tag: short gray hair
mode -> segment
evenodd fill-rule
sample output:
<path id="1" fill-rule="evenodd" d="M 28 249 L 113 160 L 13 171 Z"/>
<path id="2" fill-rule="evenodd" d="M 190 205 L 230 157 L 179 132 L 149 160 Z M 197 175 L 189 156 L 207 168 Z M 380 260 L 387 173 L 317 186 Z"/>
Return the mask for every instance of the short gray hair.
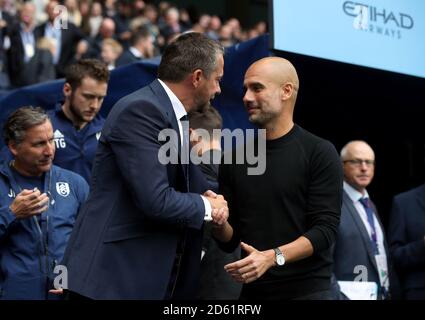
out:
<path id="1" fill-rule="evenodd" d="M 26 106 L 18 109 L 11 114 L 8 118 L 4 126 L 3 130 L 4 140 L 7 146 L 11 140 L 18 145 L 24 140 L 25 136 L 27 130 L 35 126 L 41 125 L 50 119 L 45 110 L 40 107 Z"/>

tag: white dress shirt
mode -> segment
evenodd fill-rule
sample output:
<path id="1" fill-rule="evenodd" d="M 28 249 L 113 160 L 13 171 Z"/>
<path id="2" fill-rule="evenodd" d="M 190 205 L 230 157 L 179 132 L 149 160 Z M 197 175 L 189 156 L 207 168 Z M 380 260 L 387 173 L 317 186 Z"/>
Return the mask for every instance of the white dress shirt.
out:
<path id="1" fill-rule="evenodd" d="M 367 218 L 367 214 L 364 207 L 359 200 L 362 198 L 370 198 L 366 189 L 364 195 L 355 189 L 344 181 L 343 186 L 344 190 L 352 201 L 354 206 L 360 217 L 368 233 L 370 239 L 372 239 L 372 229 L 369 223 Z M 388 269 L 386 253 L 384 243 L 384 234 L 380 224 L 376 216 L 376 212 L 374 212 L 374 223 L 376 232 L 377 242 L 379 254 L 382 258 L 382 262 L 384 271 L 388 274 Z M 388 286 L 388 277 L 385 281 L 381 281 L 381 285 Z"/>
<path id="2" fill-rule="evenodd" d="M 180 141 L 183 147 L 183 128 L 182 123 L 180 119 L 188 114 L 187 113 L 186 110 L 181 102 L 177 97 L 165 83 L 159 79 L 158 80 L 166 92 L 171 102 L 173 109 L 174 113 L 176 117 L 179 129 Z M 204 203 L 205 210 L 205 214 L 204 221 L 212 221 L 212 215 L 211 217 L 212 210 L 211 205 L 207 199 L 204 196 L 200 195 Z"/>

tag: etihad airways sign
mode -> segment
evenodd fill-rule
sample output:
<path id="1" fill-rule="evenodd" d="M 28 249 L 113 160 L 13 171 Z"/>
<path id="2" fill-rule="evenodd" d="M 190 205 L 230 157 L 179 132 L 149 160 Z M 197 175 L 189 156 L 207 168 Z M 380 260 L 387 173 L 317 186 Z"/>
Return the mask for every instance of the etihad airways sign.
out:
<path id="1" fill-rule="evenodd" d="M 349 1 L 345 1 L 342 7 L 345 14 L 350 17 L 353 17 L 353 25 L 355 29 L 368 31 L 379 35 L 388 36 L 397 39 L 401 39 L 403 30 L 409 30 L 413 28 L 415 24 L 413 16 L 405 12 L 401 12 L 385 7 L 379 7 L 371 5 L 369 3 Z"/>
<path id="2" fill-rule="evenodd" d="M 320 1 L 302 0 L 273 0 L 272 5 L 272 45 L 274 49 L 359 65 L 417 76 L 425 78 L 425 40 L 425 0 L 324 0 Z"/>

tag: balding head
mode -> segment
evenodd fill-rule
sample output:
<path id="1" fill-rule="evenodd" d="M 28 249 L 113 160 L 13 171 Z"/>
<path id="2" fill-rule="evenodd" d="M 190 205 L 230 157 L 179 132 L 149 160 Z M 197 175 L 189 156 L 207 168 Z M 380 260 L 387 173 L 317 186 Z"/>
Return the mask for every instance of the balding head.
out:
<path id="1" fill-rule="evenodd" d="M 293 112 L 299 86 L 299 81 L 297 73 L 293 65 L 286 59 L 275 57 L 267 57 L 257 61 L 250 66 L 245 74 L 244 85 L 246 92 L 243 101 L 248 110 L 250 121 L 268 130 L 269 133 L 274 132 L 274 135 L 270 134 L 270 137 L 282 135 L 289 131 L 293 124 Z"/>
<path id="2" fill-rule="evenodd" d="M 115 32 L 116 25 L 115 24 L 114 20 L 110 18 L 104 18 L 102 21 L 99 31 L 100 35 L 104 38 L 112 38 Z"/>
<path id="3" fill-rule="evenodd" d="M 340 157 L 341 155 L 341 160 L 344 161 L 348 159 L 351 159 L 354 155 L 361 154 L 373 160 L 375 159 L 375 155 L 373 150 L 369 144 L 362 140 L 355 140 L 346 144 L 341 150 Z"/>
<path id="4" fill-rule="evenodd" d="M 288 82 L 293 84 L 295 99 L 299 89 L 299 79 L 295 68 L 290 61 L 283 58 L 277 57 L 267 57 L 259 60 L 253 63 L 248 69 L 246 73 L 261 73 L 270 80 L 274 82 L 279 86 L 281 86 Z"/>
<path id="5" fill-rule="evenodd" d="M 365 189 L 371 182 L 374 176 L 375 162 L 375 155 L 373 149 L 365 141 L 358 140 L 347 143 L 341 150 L 341 159 L 344 165 L 343 167 L 344 171 L 344 180 L 355 189 L 363 194 Z"/>
<path id="6" fill-rule="evenodd" d="M 24 3 L 23 3 L 19 10 L 19 15 L 21 22 L 28 26 L 32 25 L 34 23 L 35 17 L 36 8 L 33 2 L 26 2 Z"/>

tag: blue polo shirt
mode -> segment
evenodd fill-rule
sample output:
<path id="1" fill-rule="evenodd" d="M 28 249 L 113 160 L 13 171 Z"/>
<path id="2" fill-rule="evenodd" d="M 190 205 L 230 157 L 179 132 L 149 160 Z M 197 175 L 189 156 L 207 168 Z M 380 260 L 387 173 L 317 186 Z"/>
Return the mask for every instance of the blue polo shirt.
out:
<path id="1" fill-rule="evenodd" d="M 47 112 L 51 120 L 53 127 L 56 150 L 54 164 L 58 166 L 77 173 L 83 177 L 90 184 L 92 166 L 101 132 L 105 119 L 99 114 L 81 130 L 77 130 L 69 119 L 65 115 L 62 110 L 61 104 L 57 104 L 55 108 Z"/>

